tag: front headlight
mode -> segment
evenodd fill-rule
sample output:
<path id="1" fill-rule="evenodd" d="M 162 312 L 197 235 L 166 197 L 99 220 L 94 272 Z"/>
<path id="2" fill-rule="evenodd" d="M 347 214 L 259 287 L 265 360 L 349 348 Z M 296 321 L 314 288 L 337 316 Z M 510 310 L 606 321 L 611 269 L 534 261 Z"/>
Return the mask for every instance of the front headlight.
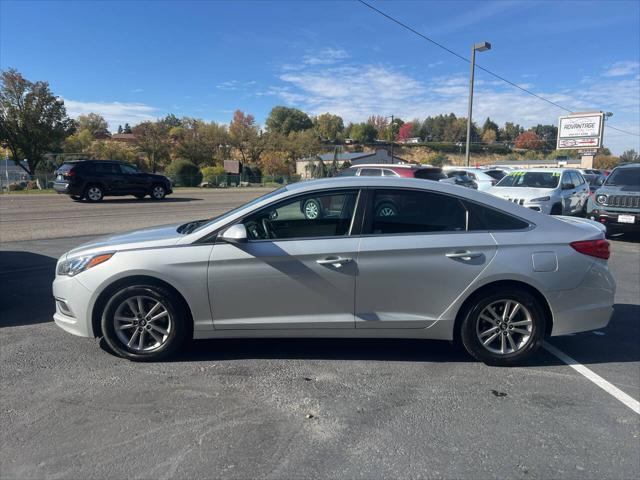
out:
<path id="1" fill-rule="evenodd" d="M 531 199 L 530 202 L 545 202 L 550 201 L 550 196 L 544 196 L 546 197 L 542 197 Z"/>
<path id="2" fill-rule="evenodd" d="M 603 205 L 605 205 L 607 200 L 607 196 L 602 194 L 596 196 L 596 203 Z"/>
<path id="3" fill-rule="evenodd" d="M 61 275 L 74 276 L 82 272 L 107 261 L 113 256 L 115 252 L 110 252 L 106 253 L 103 253 L 70 258 L 63 261 L 58 264 L 56 274 Z"/>

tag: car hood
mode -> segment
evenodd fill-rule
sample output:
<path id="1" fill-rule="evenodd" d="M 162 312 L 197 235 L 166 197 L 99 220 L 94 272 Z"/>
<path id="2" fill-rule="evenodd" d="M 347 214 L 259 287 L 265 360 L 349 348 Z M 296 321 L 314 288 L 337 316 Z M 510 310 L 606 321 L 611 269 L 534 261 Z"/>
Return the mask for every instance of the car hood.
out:
<path id="1" fill-rule="evenodd" d="M 553 196 L 555 193 L 555 189 L 521 187 L 495 187 L 495 186 L 485 191 L 488 193 L 503 198 L 521 198 L 526 200 L 548 196 Z"/>
<path id="2" fill-rule="evenodd" d="M 68 252 L 68 256 L 73 256 L 90 253 L 95 253 L 103 251 L 119 251 L 146 248 L 154 248 L 175 245 L 178 240 L 184 236 L 178 232 L 178 227 L 183 223 L 160 226 L 100 237 L 90 242 L 81 245 Z"/>

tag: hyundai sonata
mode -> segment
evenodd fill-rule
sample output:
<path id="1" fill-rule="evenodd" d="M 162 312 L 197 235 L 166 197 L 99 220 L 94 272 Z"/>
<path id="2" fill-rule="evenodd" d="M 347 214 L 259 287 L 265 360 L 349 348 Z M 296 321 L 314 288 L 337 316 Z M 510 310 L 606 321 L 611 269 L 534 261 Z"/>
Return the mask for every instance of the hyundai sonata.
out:
<path id="1" fill-rule="evenodd" d="M 59 258 L 53 290 L 56 301 L 55 322 L 64 330 L 84 337 L 102 337 L 114 353 L 132 360 L 159 360 L 177 351 L 187 338 L 292 337 L 375 337 L 459 340 L 472 356 L 489 364 L 510 365 L 520 363 L 537 349 L 544 337 L 605 327 L 611 316 L 615 285 L 607 266 L 610 248 L 601 225 L 586 219 L 546 216 L 491 195 L 437 182 L 401 178 L 348 177 L 298 183 L 279 189 L 216 218 L 116 235 L 77 247 Z M 310 204 L 319 209 L 313 216 L 304 211 Z"/>

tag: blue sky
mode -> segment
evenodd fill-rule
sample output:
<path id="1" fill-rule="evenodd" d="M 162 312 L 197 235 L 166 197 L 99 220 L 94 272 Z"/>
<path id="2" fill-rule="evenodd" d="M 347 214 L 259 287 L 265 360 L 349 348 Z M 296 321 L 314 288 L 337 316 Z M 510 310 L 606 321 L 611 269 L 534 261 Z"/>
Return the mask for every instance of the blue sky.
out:
<path id="1" fill-rule="evenodd" d="M 298 107 L 313 115 L 327 111 L 341 115 L 348 121 L 364 121 L 370 114 L 395 115 L 407 120 L 451 111 L 466 117 L 468 64 L 404 30 L 355 1 L 258 2 L 240 1 L 147 1 L 133 2 L 63 1 L 0 1 L 0 67 L 15 67 L 31 80 L 48 80 L 54 92 L 64 98 L 71 116 L 94 111 L 106 117 L 111 127 L 156 118 L 171 113 L 227 123 L 236 108 L 252 113 L 261 124 L 272 107 L 281 104 Z M 477 63 L 576 111 L 595 110 L 612 111 L 611 125 L 640 134 L 640 2 L 536 1 L 403 2 L 373 2 L 375 6 L 467 57 L 471 43 L 484 40 L 492 42 L 493 50 L 478 54 Z M 539 123 L 556 123 L 561 111 L 500 82 L 478 70 L 473 119 L 480 123 L 488 116 L 500 123 L 511 120 L 527 127 Z M 630 147 L 640 151 L 640 138 L 606 129 L 604 143 L 617 154 Z"/>

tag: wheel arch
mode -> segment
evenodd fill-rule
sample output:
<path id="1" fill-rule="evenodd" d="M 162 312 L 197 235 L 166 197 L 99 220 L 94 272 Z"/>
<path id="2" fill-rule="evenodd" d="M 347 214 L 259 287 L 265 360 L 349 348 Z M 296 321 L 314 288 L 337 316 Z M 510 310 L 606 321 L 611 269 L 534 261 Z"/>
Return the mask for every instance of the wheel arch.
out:
<path id="1" fill-rule="evenodd" d="M 171 291 L 182 305 L 187 316 L 188 322 L 188 339 L 193 336 L 194 321 L 192 313 L 188 303 L 180 292 L 170 284 L 158 278 L 148 275 L 135 275 L 118 279 L 104 288 L 95 301 L 92 309 L 91 318 L 92 328 L 94 337 L 98 337 L 102 336 L 101 323 L 102 312 L 110 297 L 114 292 L 127 286 L 140 285 L 148 285 L 161 287 Z"/>
<path id="2" fill-rule="evenodd" d="M 477 297 L 490 290 L 494 290 L 500 288 L 518 288 L 526 291 L 535 297 L 538 301 L 545 315 L 545 337 L 551 334 L 553 326 L 553 315 L 549 303 L 545 297 L 538 289 L 531 285 L 522 281 L 516 280 L 499 280 L 481 286 L 468 295 L 458 310 L 455 319 L 453 333 L 454 342 L 460 343 L 460 328 L 466 314 L 471 304 Z"/>

